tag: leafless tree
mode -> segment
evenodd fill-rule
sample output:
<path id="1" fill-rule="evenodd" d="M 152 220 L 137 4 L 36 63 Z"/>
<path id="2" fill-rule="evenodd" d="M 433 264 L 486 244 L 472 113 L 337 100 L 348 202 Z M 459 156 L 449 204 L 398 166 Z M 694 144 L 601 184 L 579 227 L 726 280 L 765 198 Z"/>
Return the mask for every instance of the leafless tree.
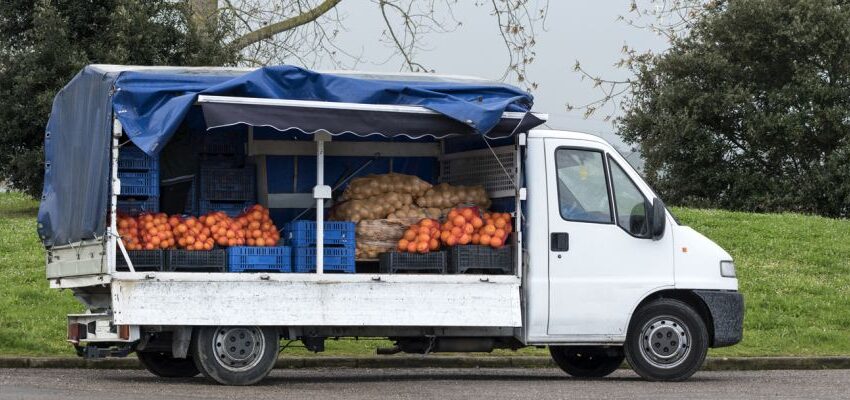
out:
<path id="1" fill-rule="evenodd" d="M 308 67 L 319 65 L 331 65 L 338 68 L 353 68 L 365 61 L 363 49 L 344 48 L 339 40 L 347 31 L 345 16 L 340 10 L 341 0 L 188 0 L 195 19 L 200 25 L 221 24 L 228 33 L 228 44 L 240 51 L 244 65 L 256 66 L 281 63 L 295 63 Z M 375 7 L 380 17 L 374 22 L 382 27 L 381 35 L 374 39 L 391 49 L 391 56 L 383 60 L 367 60 L 380 63 L 398 63 L 400 71 L 433 72 L 435 68 L 425 64 L 421 55 L 429 50 L 428 39 L 434 36 L 454 31 L 463 24 L 463 18 L 454 14 L 459 0 L 359 0 L 357 11 Z M 502 80 L 510 79 L 520 83 L 530 90 L 538 86 L 527 76 L 527 68 L 535 59 L 535 37 L 538 30 L 544 29 L 549 0 L 474 0 L 475 8 L 488 13 L 500 30 L 506 53 L 505 69 Z"/>
<path id="2" fill-rule="evenodd" d="M 617 18 L 632 27 L 649 31 L 663 37 L 670 43 L 683 37 L 700 18 L 722 6 L 727 0 L 647 0 L 639 3 L 638 0 L 631 0 L 627 13 Z M 577 60 L 573 68 L 583 79 L 592 83 L 593 87 L 599 90 L 600 96 L 596 99 L 588 103 L 579 105 L 567 104 L 567 110 L 582 110 L 586 119 L 605 106 L 613 104 L 615 110 L 620 110 L 620 100 L 630 91 L 632 84 L 632 79 L 607 79 L 589 71 Z M 640 51 L 626 44 L 621 49 L 621 58 L 614 66 L 632 71 L 649 60 L 654 54 L 650 51 Z M 603 117 L 609 121 L 613 116 L 613 112 Z"/>

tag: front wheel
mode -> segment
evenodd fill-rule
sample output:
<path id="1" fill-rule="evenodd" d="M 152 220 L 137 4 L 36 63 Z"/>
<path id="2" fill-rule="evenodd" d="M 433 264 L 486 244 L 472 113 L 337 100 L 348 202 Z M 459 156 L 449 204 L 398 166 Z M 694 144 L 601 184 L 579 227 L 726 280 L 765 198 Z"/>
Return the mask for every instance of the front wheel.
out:
<path id="1" fill-rule="evenodd" d="M 208 378 L 223 385 L 250 385 L 258 382 L 267 376 L 274 367 L 279 351 L 279 336 L 276 329 L 268 327 L 237 326 L 235 327 L 204 327 L 196 330 L 196 334 L 192 346 L 195 363 L 200 371 Z"/>
<path id="2" fill-rule="evenodd" d="M 604 377 L 616 371 L 625 359 L 622 347 L 575 346 L 549 346 L 550 354 L 557 365 L 565 372 L 573 377 L 582 378 L 599 378 Z"/>
<path id="3" fill-rule="evenodd" d="M 187 378 L 197 376 L 200 372 L 191 358 L 174 358 L 170 352 L 137 352 L 137 356 L 141 364 L 150 372 L 157 376 L 165 378 Z"/>
<path id="4" fill-rule="evenodd" d="M 693 375 L 702 365 L 706 356 L 709 342 L 707 329 L 705 323 L 696 311 L 684 302 L 671 299 L 658 299 L 640 308 L 635 314 L 630 325 L 625 346 L 625 354 L 629 364 L 642 378 L 653 381 L 682 381 Z"/>

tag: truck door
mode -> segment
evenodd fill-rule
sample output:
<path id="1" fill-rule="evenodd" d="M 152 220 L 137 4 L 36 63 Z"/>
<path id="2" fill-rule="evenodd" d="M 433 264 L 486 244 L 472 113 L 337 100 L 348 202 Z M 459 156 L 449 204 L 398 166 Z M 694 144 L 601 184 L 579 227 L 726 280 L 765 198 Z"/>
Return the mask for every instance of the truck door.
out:
<path id="1" fill-rule="evenodd" d="M 574 337 L 565 340 L 609 341 L 621 339 L 625 334 L 632 309 L 647 294 L 661 287 L 674 285 L 674 273 L 671 230 L 667 228 L 661 240 L 652 240 L 647 217 L 651 209 L 652 192 L 623 158 L 610 152 L 610 147 L 592 141 L 546 138 L 545 143 L 549 222 L 549 335 Z"/>

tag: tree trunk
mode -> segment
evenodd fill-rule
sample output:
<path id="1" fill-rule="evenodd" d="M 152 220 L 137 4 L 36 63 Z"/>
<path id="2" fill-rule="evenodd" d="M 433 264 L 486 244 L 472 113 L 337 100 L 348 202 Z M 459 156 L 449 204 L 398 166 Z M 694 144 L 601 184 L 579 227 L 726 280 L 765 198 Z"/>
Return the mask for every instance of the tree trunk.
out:
<path id="1" fill-rule="evenodd" d="M 214 31 L 218 22 L 218 0 L 188 0 L 191 14 L 191 20 L 192 26 L 198 36 L 203 39 L 208 39 L 210 32 Z"/>

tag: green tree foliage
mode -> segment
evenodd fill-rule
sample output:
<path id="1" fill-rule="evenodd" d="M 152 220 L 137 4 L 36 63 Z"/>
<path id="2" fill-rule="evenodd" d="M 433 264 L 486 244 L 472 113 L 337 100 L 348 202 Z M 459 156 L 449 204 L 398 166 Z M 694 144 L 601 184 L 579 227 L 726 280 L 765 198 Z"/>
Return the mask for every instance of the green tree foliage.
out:
<path id="1" fill-rule="evenodd" d="M 84 1 L 70 0 L 3 0 L 0 4 L 0 180 L 33 196 L 40 196 L 43 177 L 43 134 L 55 94 L 85 65 L 95 63 L 143 65 L 224 65 L 236 63 L 237 52 L 223 44 L 224 32 L 204 30 L 209 36 L 200 38 L 191 25 L 191 17 L 184 4 L 165 0 L 149 1 L 120 0 Z"/>
<path id="2" fill-rule="evenodd" d="M 659 55 L 636 59 L 632 64 L 636 77 L 630 97 L 625 104 L 626 115 L 617 122 L 620 133 L 627 142 L 639 145 L 646 162 L 645 171 L 648 179 L 671 203 L 759 211 L 793 210 L 832 216 L 850 216 L 850 7 L 845 1 L 823 0 L 737 0 L 722 3 L 697 21 L 689 34 L 673 41 L 671 49 Z"/>

